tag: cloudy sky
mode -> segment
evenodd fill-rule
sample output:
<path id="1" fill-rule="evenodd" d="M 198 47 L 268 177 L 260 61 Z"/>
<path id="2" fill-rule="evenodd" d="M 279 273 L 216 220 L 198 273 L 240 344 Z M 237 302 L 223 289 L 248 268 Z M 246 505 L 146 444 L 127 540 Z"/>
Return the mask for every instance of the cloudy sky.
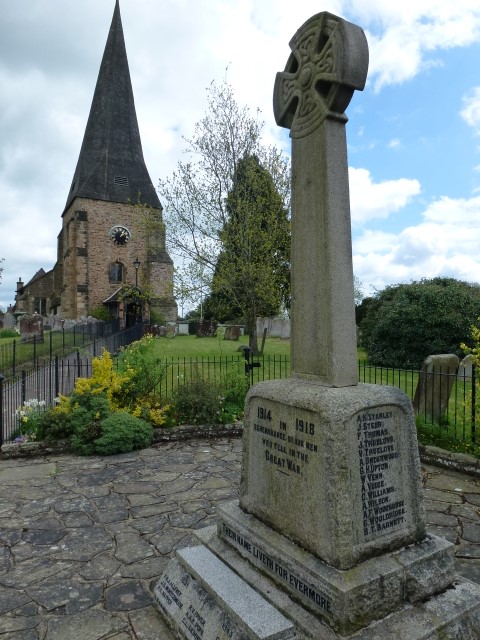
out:
<path id="1" fill-rule="evenodd" d="M 290 151 L 289 133 L 275 126 L 271 104 L 275 73 L 283 69 L 289 54 L 288 42 L 298 28 L 312 15 L 326 9 L 363 27 L 370 46 L 370 65 L 366 90 L 356 93 L 348 109 L 347 133 L 350 174 L 354 269 L 367 294 L 386 285 L 443 275 L 480 283 L 480 0 L 323 0 L 144 0 L 119 0 L 145 158 L 153 183 L 171 174 L 183 152 L 182 136 L 189 137 L 206 108 L 206 87 L 214 80 L 221 82 L 226 72 L 239 104 L 261 109 L 266 140 Z M 61 227 L 61 215 L 77 160 L 114 7 L 114 0 L 0 0 L 0 257 L 4 257 L 0 294 L 0 307 L 13 303 L 17 279 L 28 281 L 39 268 L 52 269 L 56 258 L 56 239 Z"/>

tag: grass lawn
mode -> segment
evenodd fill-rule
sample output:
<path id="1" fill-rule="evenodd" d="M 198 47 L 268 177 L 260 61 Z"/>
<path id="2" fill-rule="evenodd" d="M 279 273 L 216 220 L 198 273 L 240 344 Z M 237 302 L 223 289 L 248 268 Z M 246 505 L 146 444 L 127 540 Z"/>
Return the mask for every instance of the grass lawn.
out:
<path id="1" fill-rule="evenodd" d="M 155 348 L 158 355 L 169 358 L 221 357 L 228 356 L 237 355 L 239 347 L 242 345 L 248 346 L 248 336 L 241 336 L 238 341 L 228 341 L 218 337 L 212 338 L 196 338 L 196 336 L 186 336 L 180 335 L 173 338 L 157 338 L 155 341 Z M 290 339 L 266 337 L 264 356 L 280 356 L 290 358 Z M 360 348 L 357 351 L 357 357 L 359 361 L 367 361 L 367 357 L 365 351 Z M 261 348 L 262 339 L 260 337 L 258 341 L 259 348 Z"/>
<path id="2" fill-rule="evenodd" d="M 243 358 L 243 354 L 238 351 L 240 346 L 248 346 L 248 336 L 241 336 L 238 341 L 234 341 L 224 340 L 220 337 L 208 338 L 198 338 L 195 336 L 187 336 L 179 335 L 174 338 L 157 338 L 154 343 L 156 354 L 166 358 L 212 358 L 238 356 Z M 269 356 L 290 356 L 290 341 L 278 338 L 267 338 L 265 344 L 264 355 Z M 258 342 L 261 349 L 261 338 Z"/>

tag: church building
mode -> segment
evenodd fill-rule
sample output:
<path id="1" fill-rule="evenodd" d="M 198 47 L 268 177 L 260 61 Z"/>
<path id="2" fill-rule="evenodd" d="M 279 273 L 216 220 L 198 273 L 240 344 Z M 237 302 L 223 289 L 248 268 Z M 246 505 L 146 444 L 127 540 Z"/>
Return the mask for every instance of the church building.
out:
<path id="1" fill-rule="evenodd" d="M 159 313 L 167 320 L 177 320 L 177 308 L 173 295 L 173 263 L 166 250 L 162 207 L 145 164 L 137 119 L 125 45 L 119 4 L 117 0 L 99 73 L 82 145 L 62 216 L 62 228 L 58 236 L 56 263 L 50 272 L 40 269 L 25 285 L 20 279 L 17 285 L 15 310 L 47 316 L 53 314 L 65 319 L 78 319 L 101 307 L 107 308 L 113 318 L 119 318 L 123 327 L 149 318 L 151 311 Z"/>

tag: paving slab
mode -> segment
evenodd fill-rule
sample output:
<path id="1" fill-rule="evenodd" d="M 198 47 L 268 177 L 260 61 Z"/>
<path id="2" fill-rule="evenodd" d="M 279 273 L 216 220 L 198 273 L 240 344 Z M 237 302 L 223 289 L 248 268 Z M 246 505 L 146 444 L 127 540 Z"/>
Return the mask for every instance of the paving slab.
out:
<path id="1" fill-rule="evenodd" d="M 156 447 L 124 456 L 81 458 L 69 455 L 35 460 L 0 460 L 0 482 L 9 477 L 8 488 L 0 498 L 0 640 L 78 640 L 81 629 L 81 640 L 173 640 L 152 603 L 152 588 L 176 550 L 196 544 L 193 531 L 215 522 L 216 507 L 223 501 L 237 496 L 241 468 L 242 440 L 222 438 L 214 441 L 197 440 L 160 444 Z M 467 476 L 429 466 L 422 469 L 430 532 L 455 540 L 458 572 L 480 583 L 480 482 Z"/>

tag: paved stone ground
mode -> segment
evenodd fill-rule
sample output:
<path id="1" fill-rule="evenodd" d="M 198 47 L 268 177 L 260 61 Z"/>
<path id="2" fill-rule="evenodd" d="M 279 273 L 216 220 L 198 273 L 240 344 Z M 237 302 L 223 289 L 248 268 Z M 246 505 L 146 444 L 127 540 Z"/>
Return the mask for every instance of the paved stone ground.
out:
<path id="1" fill-rule="evenodd" d="M 60 456 L 46 459 L 0 461 L 0 640 L 172 640 L 152 604 L 151 588 L 163 570 L 175 548 L 193 543 L 192 530 L 214 523 L 216 504 L 237 496 L 241 455 L 241 439 L 226 439 L 194 440 L 187 443 L 170 443 L 127 455 L 99 458 Z M 429 530 L 456 543 L 459 572 L 480 583 L 480 482 L 468 476 L 423 466 Z"/>

